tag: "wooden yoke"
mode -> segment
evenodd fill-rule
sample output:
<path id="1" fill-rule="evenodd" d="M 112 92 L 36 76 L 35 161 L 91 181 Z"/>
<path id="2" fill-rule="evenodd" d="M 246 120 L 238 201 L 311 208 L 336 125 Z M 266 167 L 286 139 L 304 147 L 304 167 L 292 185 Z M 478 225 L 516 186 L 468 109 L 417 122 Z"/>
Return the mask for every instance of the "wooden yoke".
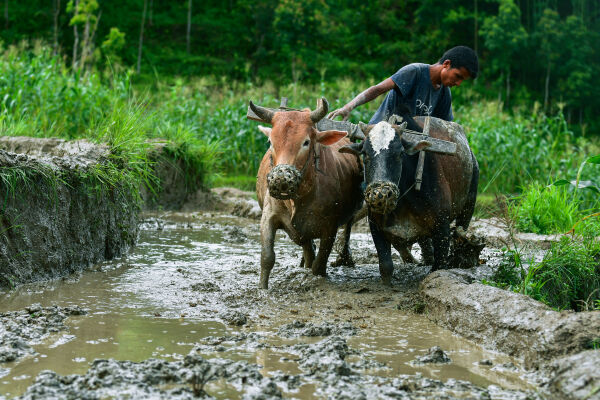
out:
<path id="1" fill-rule="evenodd" d="M 422 180 L 423 171 L 424 165 L 425 152 L 420 150 L 418 161 L 416 174 L 415 179 L 415 190 L 420 191 Z M 425 118 L 423 130 L 423 135 L 429 136 L 430 121 L 431 117 L 429 115 Z"/>
<path id="2" fill-rule="evenodd" d="M 422 140 L 426 140 L 432 144 L 424 150 L 442 154 L 453 155 L 456 153 L 456 143 L 431 137 L 428 135 L 429 127 L 429 118 L 426 119 L 423 133 L 405 129 L 403 135 L 407 140 L 417 142 Z M 352 141 L 359 140 L 362 135 L 359 125 L 346 121 L 338 121 L 324 118 L 316 124 L 317 131 L 336 130 L 348 132 L 348 138 Z M 267 109 L 274 112 L 287 111 L 302 111 L 300 110 L 287 107 L 287 98 L 283 97 L 281 100 L 280 107 L 276 109 L 268 108 Z M 249 106 L 247 112 L 247 118 L 258 122 L 267 123 L 255 114 Z M 424 155 L 422 150 L 419 156 L 419 161 Z M 423 168 L 421 165 L 421 175 Z"/>

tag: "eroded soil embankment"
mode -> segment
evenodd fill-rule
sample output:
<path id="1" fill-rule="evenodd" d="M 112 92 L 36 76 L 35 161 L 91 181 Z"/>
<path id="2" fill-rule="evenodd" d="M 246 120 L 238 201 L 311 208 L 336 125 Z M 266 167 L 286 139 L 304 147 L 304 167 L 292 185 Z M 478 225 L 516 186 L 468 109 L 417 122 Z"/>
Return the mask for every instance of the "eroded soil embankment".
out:
<path id="1" fill-rule="evenodd" d="M 27 139 L 15 151 L 28 151 L 34 155 L 18 154 L 0 150 L 0 192 L 1 196 L 0 213 L 0 288 L 10 288 L 22 283 L 65 276 L 98 261 L 119 256 L 135 243 L 138 231 L 138 207 L 134 193 L 120 184 L 108 185 L 94 177 L 93 170 L 107 156 L 107 148 L 84 141 L 70 142 L 47 138 L 47 143 L 40 139 L 31 144 Z M 58 156 L 51 156 L 53 150 Z M 34 150 L 43 148 L 44 152 Z"/>
<path id="2" fill-rule="evenodd" d="M 549 392 L 558 398 L 581 399 L 600 398 L 600 350 L 592 350 L 594 342 L 600 338 L 600 311 L 584 312 L 557 312 L 527 296 L 478 283 L 463 271 L 450 270 L 432 273 L 421 282 L 420 292 L 425 302 L 427 316 L 436 323 L 486 347 L 500 351 L 523 360 L 526 368 L 545 369 L 551 373 L 551 379 L 546 385 Z"/>

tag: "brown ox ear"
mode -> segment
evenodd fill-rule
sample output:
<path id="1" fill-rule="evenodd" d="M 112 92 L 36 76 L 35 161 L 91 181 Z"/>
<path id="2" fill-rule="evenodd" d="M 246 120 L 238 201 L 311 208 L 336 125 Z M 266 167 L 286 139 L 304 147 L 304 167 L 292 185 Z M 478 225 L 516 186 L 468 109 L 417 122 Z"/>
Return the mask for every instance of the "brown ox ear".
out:
<path id="1" fill-rule="evenodd" d="M 317 132 L 316 139 L 318 143 L 325 145 L 331 145 L 337 142 L 348 134 L 346 131 L 330 130 L 328 131 Z"/>
<path id="2" fill-rule="evenodd" d="M 338 150 L 340 153 L 344 153 L 353 154 L 359 157 L 361 153 L 363 148 L 363 142 L 359 143 L 353 143 L 342 147 Z"/>
<path id="3" fill-rule="evenodd" d="M 402 140 L 405 151 L 406 154 L 411 155 L 415 154 L 420 151 L 432 146 L 432 143 L 428 141 L 424 140 L 422 140 L 416 143 L 409 142 L 404 140 Z"/>
<path id="4" fill-rule="evenodd" d="M 258 129 L 270 139 L 270 135 L 272 130 L 272 128 L 267 127 L 258 125 Z"/>

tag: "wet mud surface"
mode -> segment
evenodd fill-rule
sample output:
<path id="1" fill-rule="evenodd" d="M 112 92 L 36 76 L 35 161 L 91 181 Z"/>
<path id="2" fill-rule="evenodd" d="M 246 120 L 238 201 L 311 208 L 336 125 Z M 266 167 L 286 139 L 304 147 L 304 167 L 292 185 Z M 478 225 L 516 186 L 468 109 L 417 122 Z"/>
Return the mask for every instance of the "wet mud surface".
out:
<path id="1" fill-rule="evenodd" d="M 418 284 L 429 271 L 427 266 L 403 265 L 396 253 L 393 287 L 384 287 L 380 282 L 376 253 L 367 230 L 359 228 L 350 239 L 357 267 L 328 268 L 327 278 L 317 277 L 299 267 L 301 251 L 281 232 L 276 239 L 276 260 L 268 290 L 258 290 L 259 262 L 258 221 L 223 214 L 201 213 L 146 214 L 137 246 L 127 257 L 97 265 L 92 270 L 60 281 L 26 286 L 0 295 L 0 309 L 3 327 L 19 321 L 19 327 L 32 319 L 32 306 L 52 323 L 32 329 L 36 334 L 0 333 L 0 348 L 21 346 L 25 349 L 12 360 L 0 360 L 0 398 L 52 399 L 59 398 L 220 398 L 269 399 L 273 398 L 396 399 L 463 398 L 500 399 L 538 398 L 537 383 L 522 368 L 517 360 L 486 350 L 436 325 L 417 312 L 424 310 L 418 292 Z M 494 259 L 494 252 L 487 252 L 486 257 Z"/>

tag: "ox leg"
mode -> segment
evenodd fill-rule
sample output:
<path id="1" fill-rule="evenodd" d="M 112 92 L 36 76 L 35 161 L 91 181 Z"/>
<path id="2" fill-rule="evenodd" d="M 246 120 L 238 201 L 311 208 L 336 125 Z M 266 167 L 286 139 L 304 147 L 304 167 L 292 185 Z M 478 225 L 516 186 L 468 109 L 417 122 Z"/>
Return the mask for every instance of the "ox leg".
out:
<path id="1" fill-rule="evenodd" d="M 259 287 L 262 289 L 268 289 L 268 282 L 270 274 L 275 262 L 274 242 L 276 230 L 271 219 L 267 218 L 265 213 L 263 211 L 263 215 L 261 219 L 261 226 L 260 230 L 261 234 L 261 269 Z"/>
<path id="2" fill-rule="evenodd" d="M 350 249 L 349 243 L 351 232 L 352 225 L 354 221 L 350 220 L 344 227 L 343 236 L 342 249 L 339 254 L 337 259 L 332 264 L 333 267 L 344 266 L 353 267 L 355 266 Z"/>
<path id="3" fill-rule="evenodd" d="M 379 262 L 379 266 L 382 282 L 387 286 L 391 286 L 391 280 L 393 273 L 393 264 L 391 252 L 391 244 L 386 240 L 382 231 L 378 228 L 376 224 L 369 220 L 372 237 L 377 251 Z"/>
<path id="4" fill-rule="evenodd" d="M 473 155 L 472 156 L 474 166 L 472 178 L 466 203 L 462 211 L 461 211 L 456 219 L 456 226 L 462 227 L 466 233 L 473 215 L 476 203 L 478 183 L 479 181 L 479 169 L 476 161 Z"/>
<path id="5" fill-rule="evenodd" d="M 411 252 L 412 244 L 409 243 L 403 240 L 396 240 L 392 242 L 393 247 L 397 250 L 405 264 L 409 263 L 413 264 L 417 264 L 417 262 L 413 256 Z"/>
<path id="6" fill-rule="evenodd" d="M 433 265 L 434 263 L 434 252 L 433 248 L 432 239 L 430 238 L 426 238 L 428 239 L 423 239 L 418 241 L 419 245 L 421 249 L 422 261 L 423 264 L 428 265 Z"/>
<path id="7" fill-rule="evenodd" d="M 312 265 L 312 271 L 314 275 L 318 275 L 325 276 L 326 272 L 327 262 L 333 246 L 335 239 L 336 231 L 327 235 L 321 238 L 318 252 L 315 260 Z"/>
<path id="8" fill-rule="evenodd" d="M 310 240 L 304 244 L 303 245 L 303 254 L 300 265 L 300 268 L 305 268 L 303 267 L 309 268 L 311 267 L 314 261 L 315 257 L 315 246 L 313 240 Z"/>
<path id="9" fill-rule="evenodd" d="M 433 245 L 434 261 L 432 271 L 446 268 L 448 264 L 448 258 L 450 239 L 450 225 L 448 221 L 445 221 L 439 225 L 438 228 L 432 238 Z"/>

